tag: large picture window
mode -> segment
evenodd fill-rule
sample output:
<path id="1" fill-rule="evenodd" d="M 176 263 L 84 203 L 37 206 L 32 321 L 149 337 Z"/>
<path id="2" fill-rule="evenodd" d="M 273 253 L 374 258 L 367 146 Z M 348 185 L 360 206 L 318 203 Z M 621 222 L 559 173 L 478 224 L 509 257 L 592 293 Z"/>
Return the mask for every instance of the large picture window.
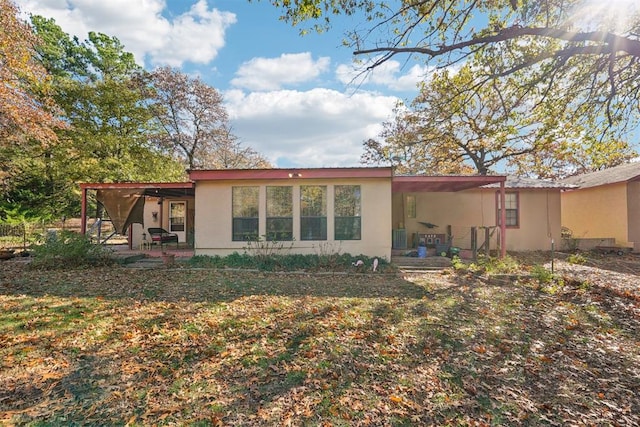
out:
<path id="1" fill-rule="evenodd" d="M 266 240 L 283 241 L 293 240 L 293 194 L 291 186 L 266 186 Z"/>
<path id="2" fill-rule="evenodd" d="M 505 209 L 506 221 L 505 223 L 506 227 L 519 227 L 519 194 L 516 192 L 505 192 Z M 497 193 L 497 222 L 500 226 L 501 218 L 500 193 Z"/>
<path id="3" fill-rule="evenodd" d="M 361 191 L 360 186 L 348 185 L 339 185 L 334 187 L 335 193 L 334 213 L 335 215 L 335 240 L 361 240 Z"/>
<path id="4" fill-rule="evenodd" d="M 232 241 L 242 241 L 257 240 L 259 231 L 259 187 L 255 186 L 232 187 Z"/>
<path id="5" fill-rule="evenodd" d="M 300 186 L 300 240 L 327 240 L 327 201 L 326 196 L 327 190 L 327 186 Z"/>

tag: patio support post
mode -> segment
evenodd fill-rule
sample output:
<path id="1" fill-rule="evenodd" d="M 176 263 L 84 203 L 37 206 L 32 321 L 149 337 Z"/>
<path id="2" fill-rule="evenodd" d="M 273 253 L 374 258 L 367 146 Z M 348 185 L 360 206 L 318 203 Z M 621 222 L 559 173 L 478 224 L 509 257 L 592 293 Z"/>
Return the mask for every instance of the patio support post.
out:
<path id="1" fill-rule="evenodd" d="M 500 211 L 501 218 L 500 219 L 500 257 L 503 258 L 506 256 L 506 202 L 505 185 L 505 181 L 500 181 L 500 202 L 501 206 Z"/>
<path id="2" fill-rule="evenodd" d="M 81 199 L 81 234 L 84 235 L 86 234 L 86 225 L 87 203 L 86 199 L 87 193 L 87 188 L 83 187 L 81 189 L 82 196 Z"/>

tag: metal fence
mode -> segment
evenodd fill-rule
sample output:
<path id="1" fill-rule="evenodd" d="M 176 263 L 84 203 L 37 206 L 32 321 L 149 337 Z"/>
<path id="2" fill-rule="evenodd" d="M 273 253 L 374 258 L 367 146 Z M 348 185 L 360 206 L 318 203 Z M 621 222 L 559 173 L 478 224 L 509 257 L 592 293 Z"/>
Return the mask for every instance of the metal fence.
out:
<path id="1" fill-rule="evenodd" d="M 44 223 L 30 223 L 10 224 L 0 223 L 0 248 L 17 249 L 25 249 L 38 240 L 44 233 L 46 229 Z"/>

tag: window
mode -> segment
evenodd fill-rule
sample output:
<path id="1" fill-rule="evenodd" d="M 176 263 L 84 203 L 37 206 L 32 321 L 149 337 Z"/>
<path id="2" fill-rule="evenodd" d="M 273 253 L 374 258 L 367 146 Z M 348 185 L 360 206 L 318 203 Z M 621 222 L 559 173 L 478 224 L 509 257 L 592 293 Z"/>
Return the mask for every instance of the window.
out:
<path id="1" fill-rule="evenodd" d="M 327 213 L 326 196 L 327 186 L 300 186 L 300 240 L 327 240 Z"/>
<path id="2" fill-rule="evenodd" d="M 181 232 L 185 231 L 185 222 L 186 202 L 170 202 L 169 213 L 169 232 Z"/>
<path id="3" fill-rule="evenodd" d="M 407 218 L 416 218 L 416 199 L 414 195 L 407 195 L 406 202 L 406 212 Z"/>
<path id="4" fill-rule="evenodd" d="M 293 209 L 292 186 L 266 186 L 266 236 L 267 240 L 285 241 L 293 239 Z"/>
<path id="5" fill-rule="evenodd" d="M 255 186 L 248 187 L 232 187 L 232 241 L 238 241 L 258 240 L 259 214 L 259 187 Z"/>
<path id="6" fill-rule="evenodd" d="M 506 227 L 519 227 L 519 194 L 516 192 L 505 192 L 505 201 Z M 497 193 L 497 224 L 500 225 L 501 218 L 500 203 L 500 193 Z"/>
<path id="7" fill-rule="evenodd" d="M 361 195 L 360 186 L 346 185 L 339 185 L 335 187 L 335 202 L 334 206 L 335 222 L 335 240 L 361 240 Z"/>

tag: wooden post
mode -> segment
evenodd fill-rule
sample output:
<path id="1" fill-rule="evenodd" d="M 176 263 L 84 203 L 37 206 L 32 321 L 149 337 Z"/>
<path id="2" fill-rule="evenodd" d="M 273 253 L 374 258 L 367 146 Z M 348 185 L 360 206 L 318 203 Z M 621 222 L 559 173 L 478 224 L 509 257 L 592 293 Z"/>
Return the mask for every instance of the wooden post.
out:
<path id="1" fill-rule="evenodd" d="M 490 231 L 489 227 L 485 227 L 485 253 L 488 258 L 490 255 Z"/>
<path id="2" fill-rule="evenodd" d="M 471 227 L 471 243 L 472 257 L 475 261 L 477 258 L 477 228 L 475 227 Z"/>
<path id="3" fill-rule="evenodd" d="M 81 189 L 82 196 L 81 197 L 81 234 L 85 235 L 86 234 L 87 204 L 87 200 L 86 202 L 87 192 L 87 188 L 83 187 Z"/>

